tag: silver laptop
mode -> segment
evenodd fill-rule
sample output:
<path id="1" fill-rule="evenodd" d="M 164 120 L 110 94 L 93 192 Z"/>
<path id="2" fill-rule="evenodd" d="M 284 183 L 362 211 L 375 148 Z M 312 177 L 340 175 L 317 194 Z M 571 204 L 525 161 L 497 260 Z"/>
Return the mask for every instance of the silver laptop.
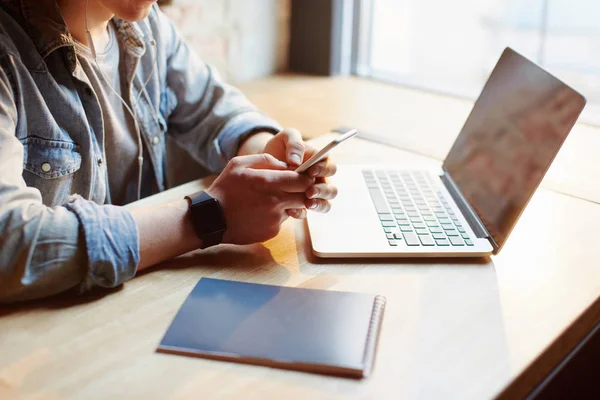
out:
<path id="1" fill-rule="evenodd" d="M 309 213 L 307 221 L 314 254 L 323 257 L 480 257 L 499 252 L 585 105 L 585 98 L 550 74 L 508 47 L 503 53 L 483 89 L 439 173 L 399 169 L 385 165 L 339 165 L 337 174 L 332 178 L 340 192 L 328 214 Z"/>

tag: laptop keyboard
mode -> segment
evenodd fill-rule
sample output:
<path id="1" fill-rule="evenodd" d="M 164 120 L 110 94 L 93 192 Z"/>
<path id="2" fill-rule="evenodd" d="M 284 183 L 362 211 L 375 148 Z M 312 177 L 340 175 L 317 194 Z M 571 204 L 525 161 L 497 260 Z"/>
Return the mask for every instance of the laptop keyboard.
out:
<path id="1" fill-rule="evenodd" d="M 362 170 L 363 176 L 378 214 L 382 229 L 390 246 L 397 246 L 403 242 L 408 246 L 474 246 L 466 230 L 442 193 L 436 186 L 430 174 L 417 171 L 374 170 Z"/>

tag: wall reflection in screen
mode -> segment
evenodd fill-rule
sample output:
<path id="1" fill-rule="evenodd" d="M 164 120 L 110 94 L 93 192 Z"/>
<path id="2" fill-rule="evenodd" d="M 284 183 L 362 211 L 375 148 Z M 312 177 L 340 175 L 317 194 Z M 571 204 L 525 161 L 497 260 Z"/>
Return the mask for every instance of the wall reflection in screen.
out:
<path id="1" fill-rule="evenodd" d="M 478 215 L 500 248 L 535 190 L 585 105 L 585 98 L 548 73 L 508 48 L 502 55 L 444 163 L 444 168 L 450 175 L 466 199 Z"/>

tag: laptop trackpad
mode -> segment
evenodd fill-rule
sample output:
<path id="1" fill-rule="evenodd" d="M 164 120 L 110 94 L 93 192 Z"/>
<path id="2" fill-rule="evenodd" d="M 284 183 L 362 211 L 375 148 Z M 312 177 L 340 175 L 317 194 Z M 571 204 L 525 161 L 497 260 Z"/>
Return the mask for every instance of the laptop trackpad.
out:
<path id="1" fill-rule="evenodd" d="M 332 201 L 332 207 L 328 214 L 321 214 L 309 211 L 308 223 L 313 249 L 318 253 L 352 253 L 389 251 L 389 246 L 361 172 L 362 167 L 345 165 L 340 166 L 336 175 L 329 180 L 338 186 L 338 197 Z"/>

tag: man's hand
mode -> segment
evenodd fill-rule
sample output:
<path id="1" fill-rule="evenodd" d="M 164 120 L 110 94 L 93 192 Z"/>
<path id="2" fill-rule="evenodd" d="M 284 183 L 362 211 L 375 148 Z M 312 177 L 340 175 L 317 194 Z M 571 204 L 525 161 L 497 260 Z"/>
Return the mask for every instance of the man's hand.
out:
<path id="1" fill-rule="evenodd" d="M 316 179 L 314 184 L 305 192 L 306 196 L 305 207 L 292 209 L 287 210 L 288 215 L 298 219 L 302 219 L 306 217 L 306 209 L 310 209 L 318 212 L 328 212 L 331 206 L 329 200 L 334 199 L 337 195 L 337 189 L 333 184 L 326 183 L 325 178 L 334 175 L 336 171 L 336 165 L 331 162 L 327 158 L 315 164 L 307 171 L 307 175 Z M 294 129 L 289 128 L 280 132 L 269 140 L 264 147 L 264 152 L 270 154 L 276 158 L 289 164 L 292 170 L 297 168 L 303 161 L 309 158 L 319 150 L 305 144 L 299 132 Z"/>
<path id="2" fill-rule="evenodd" d="M 241 244 L 247 244 L 265 241 L 277 235 L 281 225 L 288 215 L 286 210 L 303 208 L 307 200 L 305 192 L 314 186 L 314 178 L 290 171 L 287 164 L 268 154 L 247 155 L 233 158 L 207 191 L 212 196 L 218 199 L 224 211 L 227 227 L 223 240 L 224 243 Z"/>

